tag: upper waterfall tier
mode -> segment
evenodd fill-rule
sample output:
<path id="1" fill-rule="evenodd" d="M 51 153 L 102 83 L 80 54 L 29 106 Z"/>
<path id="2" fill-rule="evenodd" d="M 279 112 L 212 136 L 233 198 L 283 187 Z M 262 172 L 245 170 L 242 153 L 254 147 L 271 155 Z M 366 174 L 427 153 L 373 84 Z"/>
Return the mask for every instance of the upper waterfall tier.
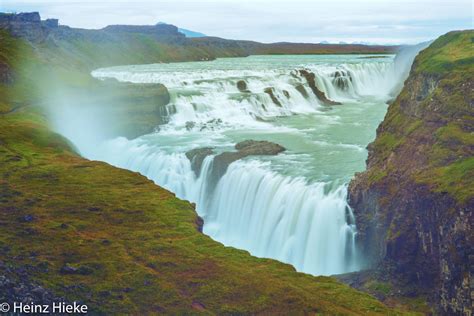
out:
<path id="1" fill-rule="evenodd" d="M 276 117 L 321 111 L 323 106 L 330 102 L 358 102 L 369 97 L 385 101 L 390 97 L 399 80 L 392 56 L 375 56 L 378 58 L 364 58 L 368 56 L 345 56 L 343 64 L 330 57 L 316 59 L 306 56 L 296 59 L 292 56 L 283 57 L 270 68 L 267 62 L 270 56 L 254 56 L 242 59 L 242 64 L 237 60 L 220 59 L 212 62 L 205 62 L 116 67 L 96 70 L 92 74 L 99 78 L 115 78 L 121 81 L 140 83 L 163 83 L 170 91 L 172 100 L 169 106 L 170 123 L 168 128 L 203 128 L 206 123 L 225 125 L 243 125 L 254 126 L 263 121 L 271 120 Z M 314 78 L 310 80 L 308 74 Z"/>

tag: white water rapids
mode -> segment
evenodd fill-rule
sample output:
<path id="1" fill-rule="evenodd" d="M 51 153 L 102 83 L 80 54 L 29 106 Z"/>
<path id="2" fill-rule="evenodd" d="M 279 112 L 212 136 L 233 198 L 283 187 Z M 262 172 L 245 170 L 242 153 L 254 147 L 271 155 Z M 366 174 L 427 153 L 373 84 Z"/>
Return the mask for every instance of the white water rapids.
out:
<path id="1" fill-rule="evenodd" d="M 88 158 L 102 160 L 119 167 L 137 171 L 173 192 L 179 197 L 196 203 L 198 213 L 204 220 L 203 232 L 226 245 L 248 250 L 255 256 L 273 258 L 293 265 L 297 270 L 317 275 L 329 275 L 357 270 L 359 266 L 355 244 L 357 232 L 353 214 L 346 201 L 348 182 L 356 171 L 363 171 L 366 154 L 365 146 L 375 137 L 375 130 L 386 110 L 386 101 L 393 96 L 402 71 L 396 65 L 392 56 L 373 58 L 366 56 L 254 56 L 246 58 L 219 59 L 212 62 L 200 62 L 113 67 L 94 71 L 94 76 L 138 83 L 162 83 L 170 90 L 171 101 L 167 108 L 170 122 L 160 127 L 158 132 L 131 140 L 119 138 L 79 148 L 82 154 Z M 213 147 L 216 154 L 225 151 L 232 151 L 235 143 L 247 139 L 260 139 L 279 143 L 288 149 L 278 156 L 252 156 L 232 163 L 214 188 L 210 188 L 210 175 L 213 165 L 213 155 L 205 158 L 198 177 L 185 154 L 190 148 Z M 316 86 L 330 99 L 343 104 L 330 107 L 318 100 L 304 76 L 300 72 L 301 68 L 315 74 Z M 237 85 L 241 79 L 246 83 L 245 91 L 238 90 Z M 78 135 L 65 133 L 74 143 Z"/>

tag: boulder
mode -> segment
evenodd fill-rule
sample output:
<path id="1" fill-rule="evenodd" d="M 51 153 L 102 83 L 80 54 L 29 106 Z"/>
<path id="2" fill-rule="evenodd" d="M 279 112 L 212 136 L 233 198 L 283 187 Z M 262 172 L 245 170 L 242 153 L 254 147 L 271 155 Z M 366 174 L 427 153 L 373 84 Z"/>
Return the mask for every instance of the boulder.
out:
<path id="1" fill-rule="evenodd" d="M 247 83 L 243 80 L 239 80 L 237 83 L 237 87 L 239 90 L 239 91 L 247 93 L 251 92 L 248 90 Z"/>
<path id="2" fill-rule="evenodd" d="M 278 144 L 267 141 L 246 140 L 236 144 L 235 147 L 238 151 L 247 155 L 275 155 L 286 150 L 284 147 Z"/>
<path id="3" fill-rule="evenodd" d="M 235 146 L 236 152 L 224 152 L 218 155 L 214 159 L 211 174 L 211 187 L 215 186 L 219 179 L 224 175 L 228 168 L 231 163 L 243 158 L 254 155 L 276 155 L 286 150 L 284 147 L 278 144 L 267 141 L 244 140 L 246 141 L 239 142 Z"/>
<path id="4" fill-rule="evenodd" d="M 185 124 L 185 126 L 186 130 L 191 131 L 196 125 L 196 123 L 192 121 L 187 121 Z"/>

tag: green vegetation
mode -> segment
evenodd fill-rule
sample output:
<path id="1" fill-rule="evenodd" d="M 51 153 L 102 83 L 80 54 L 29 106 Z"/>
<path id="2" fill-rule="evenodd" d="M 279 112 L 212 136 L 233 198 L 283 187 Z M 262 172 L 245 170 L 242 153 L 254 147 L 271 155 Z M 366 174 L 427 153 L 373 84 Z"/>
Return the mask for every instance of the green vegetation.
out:
<path id="1" fill-rule="evenodd" d="M 473 44 L 472 40 L 473 36 L 473 31 L 455 31 L 446 34 L 440 37 L 427 49 L 420 53 L 416 63 L 416 73 L 427 73 L 437 75 L 443 73 L 456 71 L 458 72 L 471 69 L 474 62 L 473 49 Z"/>
<path id="2" fill-rule="evenodd" d="M 375 281 L 371 281 L 364 285 L 368 288 L 368 290 L 375 292 L 379 292 L 385 295 L 387 295 L 392 291 L 392 287 L 390 283 L 384 282 Z"/>
<path id="3" fill-rule="evenodd" d="M 378 183 L 388 174 L 395 172 L 409 174 L 416 182 L 426 184 L 435 192 L 446 192 L 460 203 L 466 203 L 474 197 L 474 166 L 471 161 L 474 154 L 474 134 L 472 127 L 474 114 L 472 108 L 474 73 L 474 60 L 472 46 L 474 31 L 452 32 L 442 36 L 417 56 L 408 84 L 413 88 L 403 90 L 394 103 L 390 106 L 380 132 L 372 145 L 374 158 L 377 162 L 368 172 L 368 183 Z M 405 159 L 396 159 L 403 156 Z"/>
<path id="4" fill-rule="evenodd" d="M 148 314 L 157 313 L 180 314 L 190 313 L 245 314 L 316 314 L 347 315 L 398 314 L 369 295 L 355 290 L 328 277 L 316 277 L 296 272 L 291 266 L 272 260 L 252 257 L 247 252 L 226 247 L 198 232 L 196 212 L 190 203 L 182 201 L 137 173 L 115 168 L 105 163 L 85 160 L 76 154 L 66 139 L 50 130 L 40 105 L 48 102 L 47 94 L 54 94 L 65 87 L 95 90 L 94 81 L 89 78 L 81 62 L 76 62 L 74 56 L 69 60 L 65 51 L 54 51 L 51 46 L 34 52 L 22 41 L 12 39 L 2 32 L 1 61 L 16 75 L 15 84 L 1 84 L 0 145 L 0 257 L 5 265 L 15 267 L 26 267 L 30 278 L 58 295 L 64 295 L 67 299 L 85 301 L 94 313 L 120 314 Z M 21 52 L 9 50 L 16 45 L 25 46 Z M 82 52 L 94 49 L 80 43 Z"/>
<path id="5" fill-rule="evenodd" d="M 446 166 L 435 168 L 428 174 L 423 174 L 419 176 L 418 180 L 423 183 L 433 183 L 435 192 L 447 193 L 456 198 L 461 203 L 465 203 L 474 197 L 474 156 L 469 158 L 459 160 Z"/>

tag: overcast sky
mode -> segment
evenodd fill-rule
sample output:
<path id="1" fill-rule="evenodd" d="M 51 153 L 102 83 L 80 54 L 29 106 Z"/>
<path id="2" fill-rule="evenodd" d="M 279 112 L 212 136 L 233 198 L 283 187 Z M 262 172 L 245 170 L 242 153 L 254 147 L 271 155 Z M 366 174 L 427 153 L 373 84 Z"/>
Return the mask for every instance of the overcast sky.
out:
<path id="1" fill-rule="evenodd" d="M 233 39 L 245 39 L 266 42 L 288 41 L 295 42 L 318 42 L 322 41 L 337 42 L 366 42 L 386 44 L 415 43 L 432 39 L 451 30 L 473 28 L 473 18 L 474 12 L 472 0 L 305 0 L 284 1 L 274 0 L 260 0 L 248 1 L 244 0 L 180 1 L 115 1 L 111 0 L 93 1 L 74 1 L 60 0 L 48 1 L 0 0 L 0 12 L 16 12 L 39 11 L 43 18 L 58 18 L 61 24 L 85 28 L 100 28 L 110 24 L 154 24 L 161 21 L 210 35 Z"/>

